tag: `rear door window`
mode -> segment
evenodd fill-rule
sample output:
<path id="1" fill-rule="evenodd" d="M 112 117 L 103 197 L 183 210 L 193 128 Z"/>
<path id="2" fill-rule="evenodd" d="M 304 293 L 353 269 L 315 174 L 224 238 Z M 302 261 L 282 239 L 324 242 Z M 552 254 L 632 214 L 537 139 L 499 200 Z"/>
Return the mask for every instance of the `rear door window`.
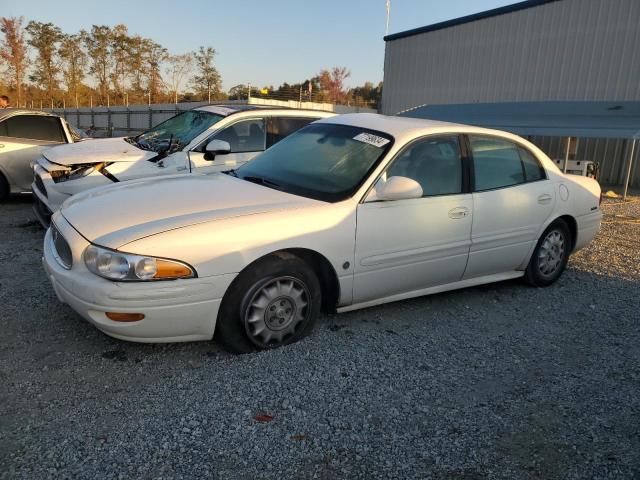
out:
<path id="1" fill-rule="evenodd" d="M 314 121 L 318 118 L 287 117 L 269 117 L 267 120 L 267 149 L 284 138 Z"/>
<path id="2" fill-rule="evenodd" d="M 524 148 L 520 147 L 518 149 L 521 158 L 524 165 L 525 174 L 527 182 L 531 182 L 546 179 L 546 175 L 544 170 L 542 166 L 536 157 L 530 152 Z"/>
<path id="3" fill-rule="evenodd" d="M 502 138 L 477 136 L 469 136 L 472 153 L 475 179 L 475 190 L 480 191 L 506 187 L 525 183 L 525 176 L 523 164 L 521 160 L 517 145 Z"/>
<path id="4" fill-rule="evenodd" d="M 3 123 L 5 124 L 4 131 L 6 136 L 18 138 L 57 142 L 66 142 L 60 119 L 56 117 L 33 115 L 18 115 L 9 118 Z"/>

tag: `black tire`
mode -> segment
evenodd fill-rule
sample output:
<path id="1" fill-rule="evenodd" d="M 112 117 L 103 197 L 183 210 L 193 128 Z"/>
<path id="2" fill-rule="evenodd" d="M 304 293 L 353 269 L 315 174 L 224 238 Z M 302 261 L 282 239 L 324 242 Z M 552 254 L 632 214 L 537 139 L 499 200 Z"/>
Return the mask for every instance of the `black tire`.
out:
<path id="1" fill-rule="evenodd" d="M 4 201 L 9 197 L 10 191 L 9 185 L 6 179 L 2 173 L 0 173 L 0 202 Z"/>
<path id="2" fill-rule="evenodd" d="M 541 236 L 537 243 L 525 273 L 525 280 L 531 285 L 538 287 L 545 287 L 554 283 L 562 274 L 567 264 L 572 247 L 572 240 L 569 228 L 564 220 L 558 219 L 548 226 Z M 562 247 L 559 246 L 559 242 L 562 242 Z"/>
<path id="3" fill-rule="evenodd" d="M 218 314 L 215 334 L 214 338 L 228 350 L 234 353 L 248 353 L 258 350 L 271 349 L 290 344 L 299 340 L 312 332 L 320 312 L 322 299 L 320 282 L 312 268 L 300 258 L 288 252 L 277 252 L 250 265 L 233 281 L 224 297 Z"/>

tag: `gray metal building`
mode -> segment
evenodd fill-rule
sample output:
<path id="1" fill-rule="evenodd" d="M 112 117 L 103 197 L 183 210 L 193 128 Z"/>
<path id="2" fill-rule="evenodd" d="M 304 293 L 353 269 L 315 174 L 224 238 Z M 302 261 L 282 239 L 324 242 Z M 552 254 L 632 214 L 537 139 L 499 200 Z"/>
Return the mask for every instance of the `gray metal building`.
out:
<path id="1" fill-rule="evenodd" d="M 504 102 L 558 101 L 640 101 L 640 0 L 529 0 L 489 11 L 386 36 L 382 113 L 393 114 L 422 105 Z M 584 138 L 579 141 L 576 157 L 601 163 L 602 183 L 621 183 L 631 141 Z M 558 137 L 534 137 L 533 141 L 553 157 L 562 157 L 565 143 Z M 640 185 L 640 163 L 636 161 L 631 184 Z"/>

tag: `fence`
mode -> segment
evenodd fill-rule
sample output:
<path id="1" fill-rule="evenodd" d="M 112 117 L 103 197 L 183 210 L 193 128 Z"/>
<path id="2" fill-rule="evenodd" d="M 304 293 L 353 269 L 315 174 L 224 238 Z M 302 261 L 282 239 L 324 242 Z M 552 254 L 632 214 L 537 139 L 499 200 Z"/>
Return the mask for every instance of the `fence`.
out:
<path id="1" fill-rule="evenodd" d="M 91 131 L 92 136 L 105 137 L 128 135 L 145 131 L 179 113 L 190 109 L 209 104 L 208 102 L 190 102 L 186 103 L 141 105 L 124 106 L 71 108 L 63 108 L 45 109 L 63 117 L 72 125 L 83 130 Z M 223 105 L 238 104 L 270 105 L 275 107 L 298 108 L 329 111 L 340 113 L 367 112 L 375 112 L 374 108 L 352 107 L 322 103 L 287 100 L 277 100 L 257 98 L 246 100 L 215 102 L 211 103 Z"/>

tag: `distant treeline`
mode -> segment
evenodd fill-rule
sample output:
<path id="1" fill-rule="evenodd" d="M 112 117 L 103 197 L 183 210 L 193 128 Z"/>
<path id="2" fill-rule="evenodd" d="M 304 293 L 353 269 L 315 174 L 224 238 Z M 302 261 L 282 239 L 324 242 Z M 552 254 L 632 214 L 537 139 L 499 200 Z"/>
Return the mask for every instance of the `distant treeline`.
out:
<path id="1" fill-rule="evenodd" d="M 345 83 L 351 72 L 345 67 L 324 69 L 311 79 L 298 83 L 284 83 L 280 86 L 236 85 L 227 92 L 222 91 L 222 78 L 215 66 L 216 50 L 210 46 L 201 46 L 197 51 L 175 54 L 151 39 L 129 33 L 127 25 L 93 25 L 90 29 L 68 34 L 52 23 L 30 21 L 26 24 L 22 17 L 0 17 L 0 93 L 10 95 L 12 106 L 44 107 L 118 105 L 149 103 L 163 103 L 198 100 L 211 101 L 229 99 L 245 99 L 249 96 L 278 99 L 311 101 L 362 106 L 377 107 L 381 95 L 382 83 L 375 86 L 369 81 L 360 87 L 348 89 Z"/>

